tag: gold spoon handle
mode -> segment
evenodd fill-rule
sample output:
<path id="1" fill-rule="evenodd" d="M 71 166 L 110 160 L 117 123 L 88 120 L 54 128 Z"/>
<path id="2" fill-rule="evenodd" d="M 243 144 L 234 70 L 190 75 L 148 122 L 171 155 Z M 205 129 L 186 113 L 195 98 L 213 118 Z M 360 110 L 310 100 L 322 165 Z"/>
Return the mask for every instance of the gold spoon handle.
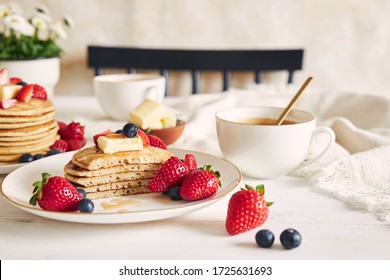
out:
<path id="1" fill-rule="evenodd" d="M 294 97 L 290 102 L 286 108 L 284 110 L 280 116 L 277 121 L 277 125 L 281 125 L 284 120 L 300 97 L 304 90 L 311 81 L 314 78 L 312 77 L 308 77 L 304 84 L 303 84 Z"/>

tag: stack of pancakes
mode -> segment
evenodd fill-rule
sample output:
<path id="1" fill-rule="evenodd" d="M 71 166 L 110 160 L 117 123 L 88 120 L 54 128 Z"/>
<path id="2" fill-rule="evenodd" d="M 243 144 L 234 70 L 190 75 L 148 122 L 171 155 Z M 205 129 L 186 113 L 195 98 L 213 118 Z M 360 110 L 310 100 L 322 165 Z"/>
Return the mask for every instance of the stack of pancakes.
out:
<path id="1" fill-rule="evenodd" d="M 161 167 L 173 154 L 166 150 L 149 146 L 145 146 L 142 150 L 118 152 L 112 154 L 108 153 L 104 153 L 98 148 L 94 146 L 81 150 L 74 154 L 70 162 L 64 168 L 65 176 L 72 184 L 85 190 L 89 199 L 96 199 L 117 196 L 123 196 L 150 192 L 147 186 L 150 181 L 155 175 Z"/>
<path id="2" fill-rule="evenodd" d="M 50 101 L 46 100 L 32 98 L 29 102 L 17 102 L 14 107 L 7 109 L 0 109 L 0 164 L 8 164 L 17 162 L 20 156 L 25 153 L 35 154 L 48 152 L 49 148 L 59 137 L 57 133 L 58 129 L 58 125 L 54 118 L 55 114 L 55 110 L 53 105 Z"/>

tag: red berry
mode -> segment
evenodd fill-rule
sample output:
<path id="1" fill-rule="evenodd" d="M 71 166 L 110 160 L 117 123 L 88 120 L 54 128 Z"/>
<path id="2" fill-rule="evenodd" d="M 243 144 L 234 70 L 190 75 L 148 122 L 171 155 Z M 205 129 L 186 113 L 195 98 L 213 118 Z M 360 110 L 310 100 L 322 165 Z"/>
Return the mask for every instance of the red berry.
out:
<path id="1" fill-rule="evenodd" d="M 80 139 L 70 139 L 66 140 L 69 145 L 69 151 L 73 151 L 78 150 L 85 146 L 86 142 L 86 139 L 84 138 Z"/>
<path id="2" fill-rule="evenodd" d="M 83 139 L 84 137 L 84 126 L 83 126 L 79 123 L 74 122 L 70 122 L 65 128 L 62 133 L 62 139 L 66 140 L 75 139 Z"/>
<path id="3" fill-rule="evenodd" d="M 115 134 L 115 132 L 110 130 L 109 130 L 102 132 L 93 136 L 93 138 L 96 148 L 98 145 L 97 139 L 102 136 L 105 136 L 111 134 Z"/>
<path id="4" fill-rule="evenodd" d="M 238 234 L 255 228 L 263 224 L 267 220 L 269 213 L 268 207 L 272 204 L 265 201 L 264 196 L 264 186 L 262 185 L 257 186 L 256 189 L 250 186 L 246 185 L 246 189 L 243 189 L 233 194 L 229 201 L 226 222 L 225 226 L 228 233 L 232 235 Z"/>
<path id="5" fill-rule="evenodd" d="M 188 169 L 180 159 L 175 156 L 172 156 L 166 161 L 155 176 L 148 185 L 148 188 L 153 192 L 161 192 L 166 190 L 175 185 L 182 183 L 185 176 L 188 172 Z"/>
<path id="6" fill-rule="evenodd" d="M 6 85 L 8 82 L 8 70 L 5 68 L 4 68 L 0 70 L 0 85 Z"/>
<path id="7" fill-rule="evenodd" d="M 47 100 L 47 93 L 45 89 L 41 86 L 37 84 L 33 84 L 33 93 L 32 97 L 35 98 L 40 99 Z"/>
<path id="8" fill-rule="evenodd" d="M 138 135 L 141 139 L 143 144 L 143 146 L 148 146 L 150 145 L 150 141 L 148 136 L 145 132 L 140 129 L 138 131 Z"/>
<path id="9" fill-rule="evenodd" d="M 52 150 L 56 149 L 57 150 L 61 151 L 63 153 L 67 151 L 68 151 L 69 147 L 69 145 L 65 140 L 59 139 L 60 140 L 56 140 L 50 148 Z"/>
<path id="10" fill-rule="evenodd" d="M 190 172 L 196 169 L 197 167 L 197 162 L 195 156 L 192 154 L 186 154 L 184 159 L 184 163 L 188 168 Z"/>
<path id="11" fill-rule="evenodd" d="M 10 84 L 15 85 L 19 84 L 17 83 L 24 81 L 20 78 L 16 77 L 11 77 L 9 80 Z"/>
<path id="12" fill-rule="evenodd" d="M 198 200 L 207 198 L 213 195 L 217 192 L 220 185 L 219 176 L 219 172 L 215 172 L 211 170 L 211 165 L 203 166 L 203 169 L 196 169 L 187 175 L 184 180 L 180 189 L 180 195 L 183 199 L 188 200 Z"/>
<path id="13" fill-rule="evenodd" d="M 67 126 L 67 124 L 63 122 L 59 121 L 57 121 L 57 123 L 59 127 L 58 134 L 59 134 L 61 139 L 63 139 L 63 135 L 65 130 Z"/>
<path id="14" fill-rule="evenodd" d="M 19 91 L 16 96 L 16 99 L 21 102 L 29 102 L 31 100 L 33 93 L 33 85 L 29 84 L 28 84 L 24 86 L 19 90 Z"/>
<path id="15" fill-rule="evenodd" d="M 0 108 L 7 109 L 11 108 L 12 107 L 16 104 L 17 100 L 15 99 L 6 99 L 4 100 L 0 100 Z"/>
<path id="16" fill-rule="evenodd" d="M 52 211 L 76 211 L 78 202 L 84 198 L 71 183 L 66 179 L 60 176 L 56 176 L 50 177 L 51 175 L 47 173 L 42 173 L 42 181 L 38 181 L 33 184 L 34 188 L 33 195 L 30 200 L 30 204 L 35 205 L 38 201 L 38 204 L 42 209 Z"/>
<path id="17" fill-rule="evenodd" d="M 154 135 L 148 135 L 149 141 L 151 146 L 158 148 L 165 149 L 167 149 L 166 145 L 162 139 Z"/>

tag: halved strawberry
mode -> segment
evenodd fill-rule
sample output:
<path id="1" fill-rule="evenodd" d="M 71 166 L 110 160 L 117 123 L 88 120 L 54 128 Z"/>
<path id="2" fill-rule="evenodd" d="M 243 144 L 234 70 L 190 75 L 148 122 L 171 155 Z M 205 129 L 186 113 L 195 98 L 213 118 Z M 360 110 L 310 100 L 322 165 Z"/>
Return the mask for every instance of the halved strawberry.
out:
<path id="1" fill-rule="evenodd" d="M 143 144 L 143 146 L 149 146 L 150 144 L 149 138 L 147 134 L 143 131 L 140 128 L 138 131 L 138 135 L 141 139 Z"/>
<path id="2" fill-rule="evenodd" d="M 17 100 L 15 99 L 6 99 L 4 100 L 0 100 L 0 108 L 7 109 L 11 108 L 12 107 L 16 104 Z"/>
<path id="3" fill-rule="evenodd" d="M 5 68 L 4 68 L 0 70 L 0 85 L 6 85 L 8 82 L 8 70 Z"/>
<path id="4" fill-rule="evenodd" d="M 33 84 L 33 93 L 32 97 L 35 98 L 40 99 L 47 100 L 47 93 L 45 89 L 41 86 L 37 84 Z"/>
<path id="5" fill-rule="evenodd" d="M 109 130 L 102 132 L 93 136 L 93 139 L 96 147 L 98 147 L 98 144 L 97 139 L 102 136 L 105 136 L 111 134 L 115 134 L 115 132 L 110 130 Z"/>
<path id="6" fill-rule="evenodd" d="M 148 135 L 149 141 L 151 146 L 158 148 L 165 149 L 167 149 L 165 142 L 160 138 L 154 135 Z"/>
<path id="7" fill-rule="evenodd" d="M 184 163 L 188 168 L 190 172 L 191 172 L 197 168 L 197 162 L 195 156 L 192 154 L 186 154 L 184 159 Z"/>
<path id="8" fill-rule="evenodd" d="M 16 77 L 12 77 L 9 79 L 9 83 L 13 85 L 17 85 L 18 83 L 24 81 L 20 78 Z"/>
<path id="9" fill-rule="evenodd" d="M 29 102 L 31 100 L 33 93 L 33 85 L 29 84 L 28 84 L 24 86 L 19 90 L 19 91 L 16 96 L 16 99 L 21 102 Z"/>

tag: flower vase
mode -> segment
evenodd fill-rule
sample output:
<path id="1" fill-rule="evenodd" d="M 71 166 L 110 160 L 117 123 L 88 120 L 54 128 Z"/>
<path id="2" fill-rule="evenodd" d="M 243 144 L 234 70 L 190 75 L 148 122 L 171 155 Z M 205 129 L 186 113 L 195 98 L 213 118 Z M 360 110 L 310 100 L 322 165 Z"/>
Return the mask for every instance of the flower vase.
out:
<path id="1" fill-rule="evenodd" d="M 0 59 L 0 69 L 7 68 L 9 77 L 18 77 L 27 83 L 34 84 L 38 84 L 44 87 L 46 90 L 49 98 L 53 97 L 55 91 L 55 87 L 59 80 L 60 74 L 60 57 L 52 57 L 50 58 L 19 59 L 15 60 L 10 59 L 4 60 Z"/>

